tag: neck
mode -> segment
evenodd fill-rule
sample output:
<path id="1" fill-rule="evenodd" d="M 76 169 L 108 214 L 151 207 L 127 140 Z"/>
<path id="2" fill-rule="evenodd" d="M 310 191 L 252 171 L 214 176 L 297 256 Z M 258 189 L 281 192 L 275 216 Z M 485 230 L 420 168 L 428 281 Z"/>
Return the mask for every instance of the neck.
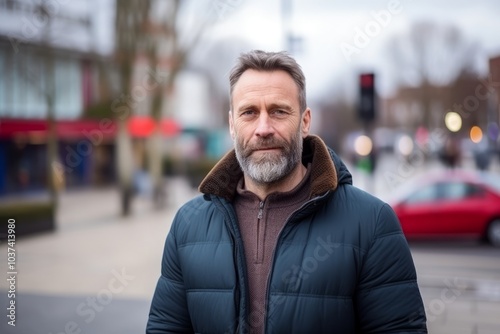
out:
<path id="1" fill-rule="evenodd" d="M 260 200 L 265 200 L 269 194 L 276 192 L 287 192 L 293 189 L 301 182 L 305 175 L 307 171 L 306 167 L 300 162 L 295 169 L 291 173 L 281 180 L 271 183 L 260 183 L 256 182 L 246 175 L 244 177 L 245 184 L 244 186 L 246 190 L 250 191 L 259 197 Z"/>

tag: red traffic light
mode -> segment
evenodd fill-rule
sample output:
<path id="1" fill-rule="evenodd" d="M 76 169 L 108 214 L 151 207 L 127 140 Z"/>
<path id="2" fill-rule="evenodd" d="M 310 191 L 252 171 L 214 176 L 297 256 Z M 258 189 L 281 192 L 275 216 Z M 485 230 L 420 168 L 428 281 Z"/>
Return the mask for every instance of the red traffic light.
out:
<path id="1" fill-rule="evenodd" d="M 360 83 L 362 88 L 370 88 L 374 86 L 374 74 L 361 74 L 360 77 Z"/>
<path id="2" fill-rule="evenodd" d="M 375 119 L 376 109 L 375 77 L 375 73 L 361 73 L 359 76 L 359 94 L 358 115 L 359 119 L 365 122 L 371 122 Z"/>

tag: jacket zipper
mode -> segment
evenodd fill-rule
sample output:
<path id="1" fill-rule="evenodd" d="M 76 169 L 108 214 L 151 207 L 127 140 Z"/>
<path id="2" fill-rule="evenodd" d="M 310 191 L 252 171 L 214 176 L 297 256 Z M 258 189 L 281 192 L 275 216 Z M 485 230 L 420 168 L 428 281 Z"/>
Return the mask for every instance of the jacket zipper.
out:
<path id="1" fill-rule="evenodd" d="M 264 333 L 266 333 L 267 323 L 269 308 L 269 302 L 270 298 L 269 289 L 270 284 L 271 276 L 274 270 L 276 252 L 278 249 L 283 232 L 286 228 L 293 220 L 294 216 L 301 211 L 306 209 L 306 207 L 310 206 L 324 198 L 330 194 L 330 191 L 329 191 L 323 195 L 318 196 L 306 202 L 299 208 L 290 215 L 283 226 L 278 235 L 277 241 L 272 254 L 272 260 L 270 269 L 267 277 L 266 288 L 266 298 L 264 326 Z"/>
<path id="2" fill-rule="evenodd" d="M 255 263 L 262 263 L 263 261 L 263 249 L 264 241 L 263 238 L 265 237 L 260 235 L 263 233 L 262 221 L 263 215 L 264 201 L 260 201 L 259 204 L 259 209 L 257 219 L 257 248 L 256 252 Z"/>
<path id="3" fill-rule="evenodd" d="M 264 201 L 260 201 L 259 206 L 259 208 L 258 217 L 257 217 L 259 221 L 262 219 L 263 213 Z"/>

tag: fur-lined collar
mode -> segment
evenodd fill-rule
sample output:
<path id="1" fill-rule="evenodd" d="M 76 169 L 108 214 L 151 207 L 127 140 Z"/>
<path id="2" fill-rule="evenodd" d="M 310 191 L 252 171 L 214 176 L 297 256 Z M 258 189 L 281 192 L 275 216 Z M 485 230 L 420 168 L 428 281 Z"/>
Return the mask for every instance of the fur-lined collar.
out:
<path id="1" fill-rule="evenodd" d="M 335 190 L 338 184 L 337 169 L 334 163 L 331 153 L 325 143 L 317 136 L 311 135 L 304 139 L 302 162 L 305 165 L 311 163 L 311 188 L 310 198 L 323 194 L 331 190 Z M 229 152 L 217 163 L 200 184 L 199 191 L 205 194 L 213 194 L 227 199 L 231 202 L 236 193 L 236 187 L 239 180 L 243 177 L 243 173 L 240 167 L 233 149 Z"/>

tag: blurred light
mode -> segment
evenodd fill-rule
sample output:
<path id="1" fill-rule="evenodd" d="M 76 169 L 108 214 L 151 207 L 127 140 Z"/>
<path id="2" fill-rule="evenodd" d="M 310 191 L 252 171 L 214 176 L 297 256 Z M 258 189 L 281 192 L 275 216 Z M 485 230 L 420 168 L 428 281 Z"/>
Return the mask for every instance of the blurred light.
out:
<path id="1" fill-rule="evenodd" d="M 406 135 L 402 135 L 398 142 L 397 146 L 400 153 L 405 156 L 409 156 L 413 151 L 414 146 L 413 141 L 410 136 Z"/>
<path id="2" fill-rule="evenodd" d="M 373 146 L 372 141 L 368 136 L 362 135 L 358 137 L 357 137 L 354 143 L 354 146 L 356 153 L 362 156 L 366 156 L 370 154 Z"/>
<path id="3" fill-rule="evenodd" d="M 473 126 L 470 131 L 470 137 L 471 141 L 477 144 L 477 143 L 481 142 L 481 141 L 483 137 L 483 133 L 481 129 L 477 126 Z"/>
<path id="4" fill-rule="evenodd" d="M 448 129 L 449 130 L 453 132 L 457 132 L 461 129 L 462 125 L 462 119 L 460 115 L 458 113 L 454 112 L 448 112 L 445 116 L 445 124 Z"/>
<path id="5" fill-rule="evenodd" d="M 488 124 L 487 131 L 488 136 L 492 141 L 496 141 L 499 136 L 500 129 L 499 128 L 498 124 L 494 123 L 495 122 L 491 122 Z"/>

